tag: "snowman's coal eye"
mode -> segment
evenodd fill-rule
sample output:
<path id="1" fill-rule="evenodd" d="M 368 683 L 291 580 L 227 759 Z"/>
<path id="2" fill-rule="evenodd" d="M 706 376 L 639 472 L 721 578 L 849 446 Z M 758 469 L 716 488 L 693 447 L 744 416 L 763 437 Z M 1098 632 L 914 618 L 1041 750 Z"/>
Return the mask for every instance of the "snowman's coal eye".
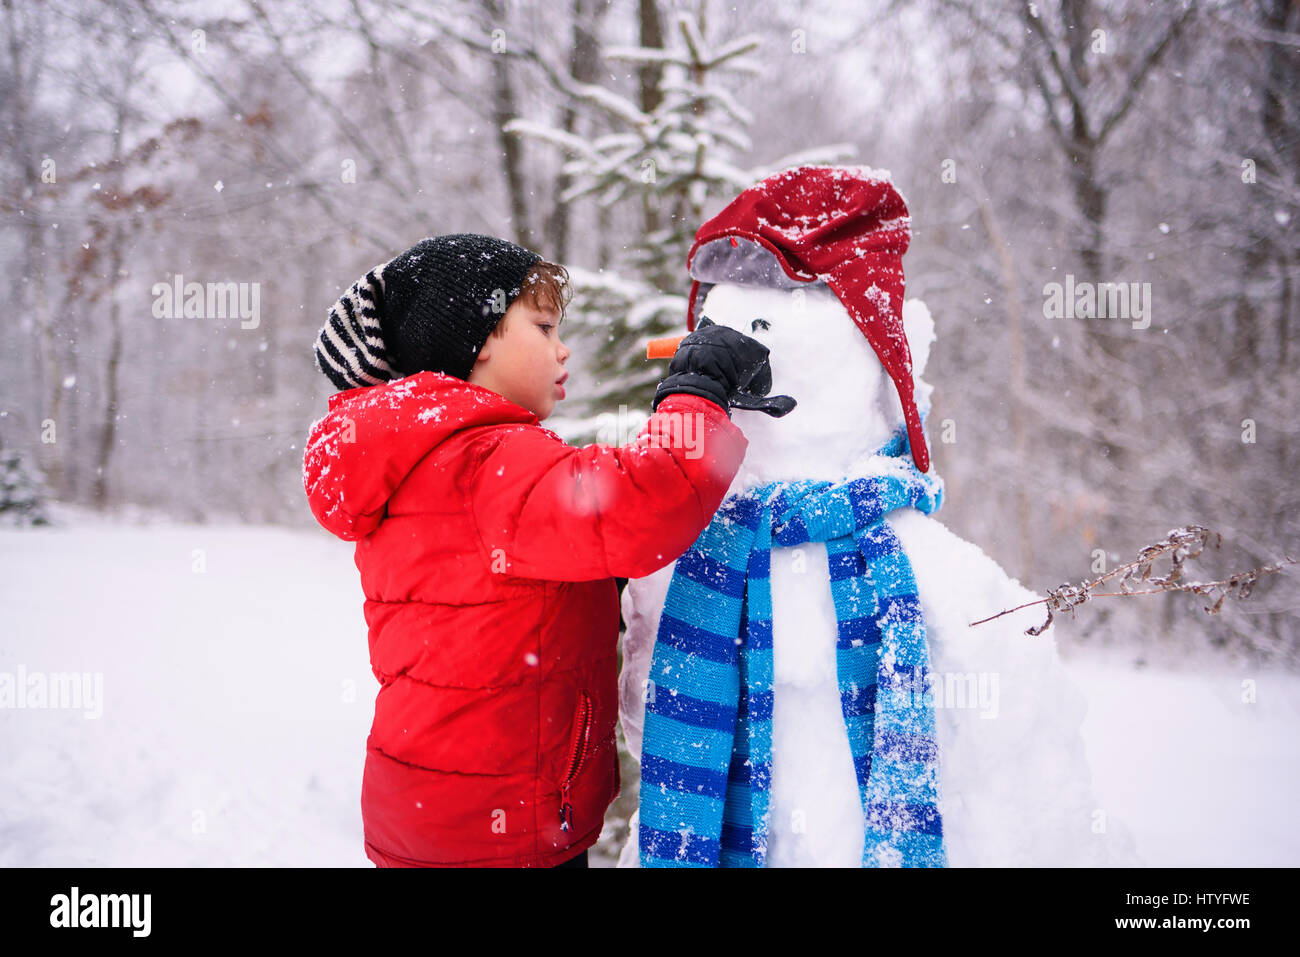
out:
<path id="1" fill-rule="evenodd" d="M 751 325 L 751 331 L 758 331 L 760 328 L 764 330 L 770 329 L 770 323 L 765 318 L 755 318 Z"/>

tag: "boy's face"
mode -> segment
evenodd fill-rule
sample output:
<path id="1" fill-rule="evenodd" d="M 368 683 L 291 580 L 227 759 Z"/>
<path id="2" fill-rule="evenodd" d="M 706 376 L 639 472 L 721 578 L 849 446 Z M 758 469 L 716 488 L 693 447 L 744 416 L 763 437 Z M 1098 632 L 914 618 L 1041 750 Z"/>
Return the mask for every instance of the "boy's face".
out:
<path id="1" fill-rule="evenodd" d="M 501 320 L 502 337 L 490 336 L 478 354 L 468 381 L 492 390 L 537 415 L 542 421 L 551 414 L 556 403 L 565 397 L 562 381 L 569 376 L 563 365 L 571 353 L 559 338 L 560 319 L 556 310 L 538 308 L 520 298 L 512 303 Z"/>

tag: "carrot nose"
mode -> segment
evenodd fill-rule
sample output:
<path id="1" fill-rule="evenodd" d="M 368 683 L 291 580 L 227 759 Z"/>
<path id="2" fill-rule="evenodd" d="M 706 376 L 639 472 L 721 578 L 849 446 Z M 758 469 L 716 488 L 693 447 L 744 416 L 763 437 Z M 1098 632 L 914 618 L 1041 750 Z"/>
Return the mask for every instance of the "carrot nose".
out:
<path id="1" fill-rule="evenodd" d="M 647 359 L 655 359 L 672 358 L 679 344 L 687 336 L 680 336 L 652 339 L 647 344 Z"/>

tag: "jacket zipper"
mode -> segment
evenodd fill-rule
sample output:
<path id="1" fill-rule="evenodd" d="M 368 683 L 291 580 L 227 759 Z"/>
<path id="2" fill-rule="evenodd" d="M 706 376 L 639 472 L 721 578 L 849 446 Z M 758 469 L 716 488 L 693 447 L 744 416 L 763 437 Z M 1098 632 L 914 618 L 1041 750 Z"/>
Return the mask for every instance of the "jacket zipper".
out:
<path id="1" fill-rule="evenodd" d="M 561 831 L 572 831 L 572 806 L 570 798 L 571 783 L 584 766 L 590 733 L 591 703 L 587 691 L 581 691 L 572 735 L 569 760 L 561 790 Z"/>

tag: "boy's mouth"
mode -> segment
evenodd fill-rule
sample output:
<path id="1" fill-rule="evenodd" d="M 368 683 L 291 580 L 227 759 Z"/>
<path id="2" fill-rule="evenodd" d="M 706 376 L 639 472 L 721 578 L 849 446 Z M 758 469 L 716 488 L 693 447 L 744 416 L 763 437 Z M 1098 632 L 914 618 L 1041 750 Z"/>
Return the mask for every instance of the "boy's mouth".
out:
<path id="1" fill-rule="evenodd" d="M 561 401 L 566 397 L 566 392 L 563 383 L 567 380 L 569 373 L 565 372 L 560 378 L 556 380 L 556 384 L 559 390 Z"/>

